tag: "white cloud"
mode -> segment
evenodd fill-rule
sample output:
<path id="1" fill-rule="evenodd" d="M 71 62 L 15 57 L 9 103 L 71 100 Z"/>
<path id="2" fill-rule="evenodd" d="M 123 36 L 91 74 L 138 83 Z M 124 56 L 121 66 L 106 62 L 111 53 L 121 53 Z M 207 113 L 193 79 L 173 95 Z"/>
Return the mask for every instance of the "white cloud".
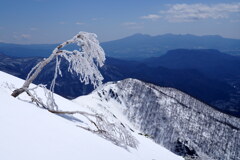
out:
<path id="1" fill-rule="evenodd" d="M 160 11 L 160 14 L 164 15 L 165 19 L 171 22 L 189 22 L 198 20 L 203 19 L 218 19 L 227 18 L 229 17 L 231 13 L 235 13 L 240 12 L 240 3 L 236 3 L 232 4 L 221 3 L 221 4 L 210 5 L 200 4 L 180 4 L 170 5 L 169 9 L 164 11 Z"/>
<path id="2" fill-rule="evenodd" d="M 150 14 L 146 16 L 142 16 L 141 19 L 145 19 L 156 20 L 161 18 L 161 16 L 156 14 Z"/>
<path id="3" fill-rule="evenodd" d="M 169 9 L 160 11 L 159 14 L 148 14 L 150 15 L 139 17 L 142 19 L 149 19 L 151 20 L 164 19 L 170 22 L 190 22 L 203 19 L 219 19 L 228 18 L 230 17 L 232 13 L 240 13 L 240 3 L 222 3 L 211 5 L 210 5 L 198 3 L 196 4 L 179 4 L 167 5 Z"/>
<path id="4" fill-rule="evenodd" d="M 81 22 L 76 22 L 77 25 L 85 25 L 85 23 Z"/>

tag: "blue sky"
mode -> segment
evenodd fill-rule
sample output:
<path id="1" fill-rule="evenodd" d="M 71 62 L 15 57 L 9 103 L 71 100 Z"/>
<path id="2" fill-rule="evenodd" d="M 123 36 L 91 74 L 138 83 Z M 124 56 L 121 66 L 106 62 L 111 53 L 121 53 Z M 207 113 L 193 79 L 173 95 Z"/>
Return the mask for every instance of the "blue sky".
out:
<path id="1" fill-rule="evenodd" d="M 25 44 L 36 43 L 56 43 L 64 41 L 68 39 L 80 31 L 93 32 L 97 34 L 101 42 L 118 39 L 124 37 L 137 33 L 156 35 L 168 33 L 181 34 L 210 35 L 220 35 L 224 37 L 235 38 L 240 39 L 240 0 L 152 0 L 1 0 L 0 11 L 0 42 L 5 42 Z"/>

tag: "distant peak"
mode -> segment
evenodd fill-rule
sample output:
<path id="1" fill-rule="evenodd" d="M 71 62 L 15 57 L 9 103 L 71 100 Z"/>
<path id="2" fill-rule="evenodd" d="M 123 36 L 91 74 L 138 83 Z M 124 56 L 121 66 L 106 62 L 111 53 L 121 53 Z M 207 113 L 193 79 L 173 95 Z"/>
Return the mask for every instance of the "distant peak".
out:
<path id="1" fill-rule="evenodd" d="M 129 37 L 152 37 L 150 35 L 139 33 L 135 33 L 137 34 L 133 34 L 132 36 Z"/>

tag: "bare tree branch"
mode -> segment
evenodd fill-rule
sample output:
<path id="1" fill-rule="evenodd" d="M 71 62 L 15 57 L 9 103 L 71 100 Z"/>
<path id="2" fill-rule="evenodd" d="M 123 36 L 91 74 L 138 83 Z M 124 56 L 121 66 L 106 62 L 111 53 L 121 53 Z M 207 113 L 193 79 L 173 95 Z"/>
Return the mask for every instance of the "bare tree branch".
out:
<path id="1" fill-rule="evenodd" d="M 55 69 L 54 78 L 51 83 L 50 90 L 46 95 L 48 96 L 46 104 L 44 104 L 47 108 L 58 109 L 54 99 L 53 95 L 55 83 L 58 74 L 61 74 L 60 67 L 60 63 L 61 61 L 57 58 L 60 57 L 65 58 L 69 63 L 69 67 L 68 69 L 72 74 L 75 73 L 79 76 L 80 80 L 86 84 L 90 82 L 96 87 L 102 83 L 103 78 L 97 67 L 102 66 L 105 60 L 105 54 L 99 43 L 95 34 L 91 33 L 84 32 L 80 32 L 69 40 L 57 46 L 53 51 L 51 55 L 47 58 L 45 58 L 34 67 L 32 69 L 29 73 L 22 87 L 13 91 L 11 95 L 15 98 L 24 92 L 29 91 L 28 89 L 30 85 L 36 78 L 46 65 L 56 58 L 56 65 Z M 80 47 L 79 50 L 70 51 L 62 50 L 65 46 L 75 43 Z"/>

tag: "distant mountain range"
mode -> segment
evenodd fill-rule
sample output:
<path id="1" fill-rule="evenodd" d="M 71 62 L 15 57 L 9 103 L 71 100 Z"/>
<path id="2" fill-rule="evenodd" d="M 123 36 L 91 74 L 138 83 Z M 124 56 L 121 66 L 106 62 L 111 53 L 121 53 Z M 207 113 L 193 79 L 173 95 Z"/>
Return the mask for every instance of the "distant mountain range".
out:
<path id="1" fill-rule="evenodd" d="M 207 49 L 175 49 L 177 50 L 172 50 L 168 51 L 165 55 L 159 57 L 149 58 L 145 60 L 144 59 L 145 65 L 146 64 L 153 67 L 158 67 L 160 66 L 172 69 L 195 69 L 202 72 L 203 73 L 208 77 L 221 79 L 224 77 L 226 78 L 235 76 L 240 75 L 240 57 L 236 56 L 232 56 L 218 51 L 219 50 Z"/>
<path id="2" fill-rule="evenodd" d="M 195 50 L 181 49 L 179 50 L 175 50 L 169 51 L 166 55 L 155 58 L 149 59 L 139 62 L 122 60 L 108 57 L 105 64 L 100 70 L 104 77 L 104 82 L 121 80 L 127 78 L 136 78 L 159 86 L 176 88 L 226 113 L 240 117 L 240 61 L 239 57 L 228 55 L 215 50 Z M 61 67 L 63 76 L 61 79 L 57 79 L 56 93 L 71 99 L 90 92 L 94 89 L 89 85 L 86 86 L 80 83 L 77 76 L 72 75 L 67 72 L 67 66 L 64 60 Z M 10 73 L 21 78 L 25 78 L 30 70 L 41 58 L 14 58 L 4 55 L 0 55 L 0 70 Z M 51 62 L 44 70 L 35 82 L 36 83 L 50 84 L 53 77 L 54 67 L 55 62 Z"/>
<path id="3" fill-rule="evenodd" d="M 170 34 L 159 36 L 152 36 L 138 34 L 119 40 L 102 43 L 107 55 L 112 57 L 107 57 L 105 64 L 100 70 L 104 78 L 104 82 L 115 81 L 103 85 L 93 92 L 93 87 L 89 85 L 85 85 L 80 82 L 78 77 L 69 73 L 67 61 L 63 60 L 61 64 L 62 77 L 58 77 L 56 82 L 55 93 L 67 98 L 72 99 L 92 92 L 92 94 L 83 97 L 83 99 L 87 97 L 93 98 L 97 105 L 106 108 L 108 103 L 112 105 L 120 106 L 120 110 L 124 112 L 130 122 L 142 132 L 170 150 L 180 155 L 203 159 L 235 159 L 239 157 L 239 129 L 240 107 L 240 55 L 240 40 L 228 39 L 217 36 L 174 35 Z M 24 79 L 26 78 L 28 73 L 37 63 L 50 54 L 57 44 L 35 45 L 21 45 L 0 43 L 0 70 Z M 43 70 L 34 82 L 36 84 L 40 83 L 50 85 L 55 68 L 55 61 L 51 61 Z M 85 101 L 92 105 L 92 98 Z M 5 77 L 2 73 L 1 81 Z M 114 111 L 112 116 L 116 118 Z M 8 87 L 7 82 L 5 87 Z M 79 102 L 75 100 L 74 103 Z M 232 115 L 236 117 L 228 116 Z"/>
<path id="4" fill-rule="evenodd" d="M 226 53 L 235 54 L 240 54 L 240 40 L 236 39 L 223 38 L 223 37 L 215 35 L 202 36 L 188 35 L 190 34 L 184 35 L 180 35 L 168 34 L 156 36 L 152 36 L 140 34 L 137 34 L 118 40 L 102 43 L 102 45 L 108 56 L 112 57 L 126 59 L 130 59 L 128 58 L 134 59 L 138 58 L 138 59 L 150 57 L 156 57 L 165 54 L 169 50 L 177 49 L 181 48 L 186 49 L 216 49 Z"/>
<path id="5" fill-rule="evenodd" d="M 58 44 L 34 44 L 26 45 L 18 44 L 0 43 L 0 53 L 3 53 L 10 56 L 19 57 L 45 57 L 49 56 L 52 51 L 57 45 Z"/>
<path id="6" fill-rule="evenodd" d="M 165 54 L 169 50 L 177 49 L 181 48 L 188 49 L 216 49 L 226 53 L 240 55 L 240 39 L 234 39 L 224 38 L 220 36 L 214 35 L 202 36 L 188 35 L 180 35 L 168 34 L 156 36 L 152 36 L 140 34 L 136 34 L 122 39 L 106 42 L 101 44 L 105 51 L 107 56 L 112 57 L 124 59 L 129 59 L 136 60 L 145 58 L 156 57 Z M 31 57 L 35 56 L 42 57 L 47 57 L 58 44 L 44 44 L 24 45 L 14 44 L 0 43 L 0 53 L 3 53 L 7 55 L 18 57 Z"/>
<path id="7" fill-rule="evenodd" d="M 207 50 L 203 49 L 199 50 L 189 49 L 178 49 L 169 51 L 164 55 L 159 57 L 151 58 L 144 60 L 144 64 L 153 67 L 164 67 L 169 69 L 186 70 L 192 69 L 196 75 L 199 71 L 203 76 L 196 77 L 194 82 L 194 78 L 191 74 L 189 78 L 181 84 L 186 87 L 179 88 L 179 86 L 171 86 L 179 89 L 184 91 L 202 100 L 209 103 L 208 99 L 209 100 L 215 97 L 215 102 L 210 102 L 210 104 L 219 108 L 228 108 L 229 111 L 240 110 L 240 56 L 234 56 L 223 53 L 216 50 Z M 229 91 L 229 93 L 224 95 L 222 90 Z M 180 79 L 178 74 L 175 74 L 175 78 L 179 80 Z M 201 87 L 194 88 L 197 82 Z M 210 87 L 213 94 L 207 93 Z M 203 78 L 203 77 L 210 78 L 206 82 Z M 226 100 L 216 100 L 221 97 Z M 183 74 L 186 78 L 190 75 L 186 74 Z M 232 89 L 231 89 L 224 84 L 230 85 Z M 205 82 L 207 83 L 204 85 L 199 82 Z M 189 90 L 194 90 L 194 94 L 189 92 L 191 92 L 193 92 Z M 207 86 L 208 89 L 204 88 Z M 216 88 L 214 87 L 219 86 Z"/>

